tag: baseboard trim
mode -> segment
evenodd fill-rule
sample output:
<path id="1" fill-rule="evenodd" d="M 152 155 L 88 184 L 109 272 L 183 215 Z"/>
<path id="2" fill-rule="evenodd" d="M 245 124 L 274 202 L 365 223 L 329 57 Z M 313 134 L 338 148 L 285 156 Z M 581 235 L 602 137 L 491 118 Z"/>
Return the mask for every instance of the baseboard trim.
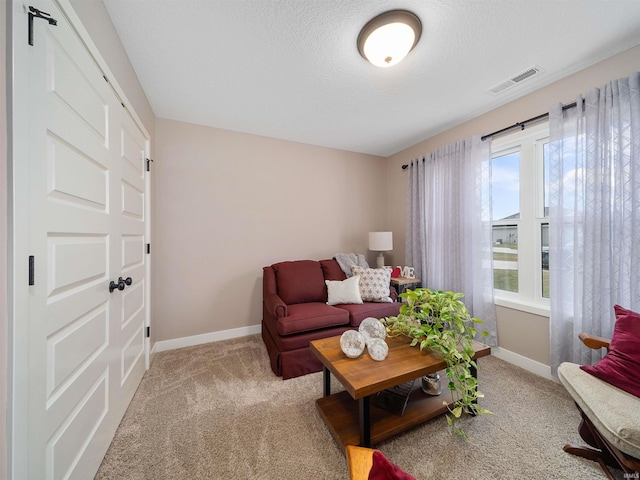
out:
<path id="1" fill-rule="evenodd" d="M 152 355 L 159 352 L 208 343 L 218 341 L 241 337 L 261 333 L 261 324 L 249 326 L 197 335 L 162 341 L 157 341 L 152 348 Z"/>
<path id="2" fill-rule="evenodd" d="M 186 337 L 156 342 L 153 347 L 150 354 L 151 359 L 159 352 L 203 344 L 218 341 L 241 337 L 261 333 L 261 324 L 250 326 Z M 500 347 L 491 347 L 493 356 L 538 375 L 551 380 L 558 381 L 555 377 L 551 375 L 551 367 L 521 355 Z"/>
<path id="3" fill-rule="evenodd" d="M 559 381 L 554 377 L 552 375 L 550 366 L 541 363 L 513 352 L 500 347 L 491 347 L 492 351 L 491 354 L 495 357 L 517 366 L 535 374 L 554 381 Z"/>

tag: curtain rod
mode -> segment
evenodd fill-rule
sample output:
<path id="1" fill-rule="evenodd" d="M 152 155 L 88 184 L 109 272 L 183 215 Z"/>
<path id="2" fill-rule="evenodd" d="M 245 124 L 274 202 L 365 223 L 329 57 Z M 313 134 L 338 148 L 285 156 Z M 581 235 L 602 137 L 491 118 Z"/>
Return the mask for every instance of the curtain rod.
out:
<path id="1" fill-rule="evenodd" d="M 541 120 L 548 117 L 550 113 L 546 113 L 542 114 L 512 125 L 508 127 L 501 129 L 486 135 L 482 136 L 481 139 L 483 141 L 490 137 L 500 134 L 518 127 L 524 131 L 525 125 Z M 576 102 L 571 103 L 563 106 L 562 109 L 565 110 L 576 107 Z"/>
<path id="2" fill-rule="evenodd" d="M 545 113 L 514 124 L 491 133 L 483 136 L 481 138 L 482 141 L 494 136 L 511 130 L 517 128 L 521 128 L 522 131 L 527 124 L 535 122 L 543 119 L 548 117 L 550 113 Z M 576 107 L 577 103 L 575 102 L 563 106 L 562 109 L 565 110 Z M 405 164 L 401 166 L 404 171 L 410 165 Z"/>

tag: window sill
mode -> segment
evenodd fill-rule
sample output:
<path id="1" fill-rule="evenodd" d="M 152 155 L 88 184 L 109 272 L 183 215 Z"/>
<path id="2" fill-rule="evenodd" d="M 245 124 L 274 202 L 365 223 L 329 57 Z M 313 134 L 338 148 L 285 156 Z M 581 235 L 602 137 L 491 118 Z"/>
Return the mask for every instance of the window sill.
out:
<path id="1" fill-rule="evenodd" d="M 495 303 L 496 305 L 533 314 L 546 317 L 548 318 L 550 315 L 550 309 L 549 305 L 538 303 L 534 303 L 524 302 L 520 300 L 516 300 L 510 299 L 505 298 L 495 297 Z"/>

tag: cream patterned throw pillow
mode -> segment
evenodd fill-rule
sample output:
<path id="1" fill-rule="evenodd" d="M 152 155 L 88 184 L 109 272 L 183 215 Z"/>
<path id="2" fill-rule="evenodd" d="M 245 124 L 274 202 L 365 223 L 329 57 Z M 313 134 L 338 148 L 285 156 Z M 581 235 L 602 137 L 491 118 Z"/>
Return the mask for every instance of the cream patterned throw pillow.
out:
<path id="1" fill-rule="evenodd" d="M 352 266 L 352 275 L 360 275 L 359 287 L 362 300 L 366 302 L 381 302 L 390 303 L 394 301 L 390 297 L 390 285 L 391 269 L 387 268 L 374 269 L 372 268 L 365 268 L 358 266 Z"/>

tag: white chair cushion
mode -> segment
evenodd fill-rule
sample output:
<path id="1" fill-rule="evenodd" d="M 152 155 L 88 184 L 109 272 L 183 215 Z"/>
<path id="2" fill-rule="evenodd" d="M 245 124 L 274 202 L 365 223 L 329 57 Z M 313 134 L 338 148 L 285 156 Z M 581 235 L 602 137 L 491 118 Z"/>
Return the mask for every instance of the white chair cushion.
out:
<path id="1" fill-rule="evenodd" d="M 640 398 L 611 385 L 599 379 L 580 369 L 579 365 L 573 363 L 565 362 L 558 367 L 558 377 L 571 396 L 598 430 L 610 443 L 621 451 L 635 458 L 640 460 Z"/>

